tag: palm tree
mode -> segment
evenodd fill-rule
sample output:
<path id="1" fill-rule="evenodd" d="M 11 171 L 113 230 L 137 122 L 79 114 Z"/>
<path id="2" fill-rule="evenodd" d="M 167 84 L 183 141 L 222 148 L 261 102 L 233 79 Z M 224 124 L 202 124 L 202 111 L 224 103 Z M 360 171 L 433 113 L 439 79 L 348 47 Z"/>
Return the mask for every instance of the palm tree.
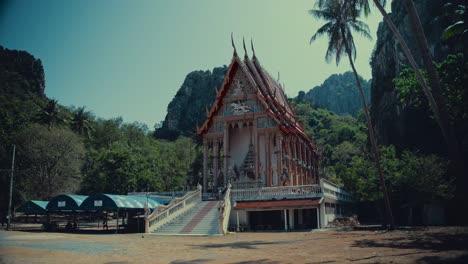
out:
<path id="1" fill-rule="evenodd" d="M 439 79 L 424 32 L 423 28 L 415 7 L 413 0 L 404 0 L 405 8 L 407 9 L 411 27 L 415 35 L 416 43 L 421 55 L 424 66 L 428 75 L 430 87 L 427 84 L 406 42 L 384 9 L 385 0 L 373 0 L 374 4 L 383 16 L 385 21 L 393 33 L 401 48 L 408 60 L 425 95 L 428 100 L 435 119 L 440 128 L 447 146 L 449 157 L 454 163 L 455 171 L 458 184 L 457 192 L 460 200 L 466 199 L 465 188 L 468 187 L 468 179 L 464 170 L 466 170 L 459 142 L 456 137 L 454 128 L 450 123 L 446 99 L 443 95 Z M 369 4 L 369 0 L 345 0 L 352 9 L 356 9 L 363 8 L 368 11 L 364 14 L 370 13 Z M 460 25 L 464 25 L 464 20 L 463 22 L 459 21 L 447 28 L 442 37 L 448 37 L 451 33 L 460 32 L 466 33 L 468 30 L 460 30 Z M 460 4 L 457 9 L 456 14 L 464 14 L 465 6 Z M 466 15 L 462 17 L 466 20 Z"/>
<path id="2" fill-rule="evenodd" d="M 48 101 L 48 102 L 40 111 L 37 118 L 39 122 L 45 124 L 50 128 L 54 126 L 59 126 L 63 125 L 67 122 L 66 121 L 61 112 L 59 108 L 60 107 L 57 100 L 53 99 L 49 100 Z"/>
<path id="3" fill-rule="evenodd" d="M 329 63 L 334 55 L 338 66 L 342 55 L 347 55 L 356 80 L 363 106 L 371 145 L 371 150 L 373 154 L 379 176 L 381 188 L 383 192 L 384 200 L 390 229 L 394 229 L 394 222 L 388 194 L 380 162 L 380 155 L 374 133 L 373 127 L 368 108 L 362 88 L 354 63 L 356 56 L 356 48 L 354 43 L 352 31 L 356 32 L 367 38 L 371 39 L 368 26 L 358 19 L 360 14 L 360 10 L 349 7 L 346 3 L 341 0 L 331 0 L 327 1 L 319 1 L 317 6 L 321 9 L 315 10 L 310 10 L 309 13 L 316 18 L 322 19 L 327 21 L 312 37 L 310 41 L 311 43 L 316 40 L 319 36 L 328 35 L 328 47 L 325 58 Z"/>
<path id="4" fill-rule="evenodd" d="M 86 111 L 85 107 L 78 107 L 73 113 L 73 117 L 71 122 L 71 126 L 72 130 L 76 132 L 77 134 L 90 138 L 90 133 L 95 130 L 94 129 L 92 125 L 93 118 L 91 112 L 87 111 Z"/>
<path id="5" fill-rule="evenodd" d="M 459 37 L 462 39 L 460 41 L 463 46 L 463 41 L 465 41 L 468 35 L 467 23 L 466 22 L 467 18 L 466 13 L 466 4 L 460 4 L 448 3 L 443 7 L 452 15 L 454 22 L 444 30 L 442 37 L 443 40 L 447 40 L 452 38 Z"/>

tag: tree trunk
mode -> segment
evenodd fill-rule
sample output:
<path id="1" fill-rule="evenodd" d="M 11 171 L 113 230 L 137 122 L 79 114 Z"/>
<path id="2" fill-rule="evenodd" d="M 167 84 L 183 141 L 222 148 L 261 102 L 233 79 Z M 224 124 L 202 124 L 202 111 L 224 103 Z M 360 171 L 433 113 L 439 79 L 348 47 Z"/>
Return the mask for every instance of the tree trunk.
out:
<path id="1" fill-rule="evenodd" d="M 466 186 L 466 177 L 464 173 L 464 164 L 462 156 L 453 126 L 450 125 L 450 118 L 447 109 L 447 100 L 443 95 L 439 77 L 432 59 L 432 55 L 428 46 L 424 31 L 419 17 L 413 1 L 411 0 L 405 0 L 404 2 L 411 24 L 412 29 L 415 34 L 418 49 L 423 60 L 423 63 L 429 77 L 429 82 L 434 99 L 439 108 L 439 117 L 438 122 L 445 140 L 448 146 L 448 155 L 450 160 L 454 161 L 457 184 L 457 197 L 462 199 L 465 195 Z"/>
<path id="2" fill-rule="evenodd" d="M 384 20 L 390 28 L 414 71 L 418 81 L 428 101 L 435 118 L 440 128 L 448 147 L 449 158 L 454 161 L 457 185 L 456 194 L 460 203 L 465 206 L 468 206 L 467 197 L 465 190 L 468 186 L 468 180 L 465 174 L 465 167 L 461 152 L 452 127 L 449 122 L 445 101 L 440 91 L 440 85 L 427 45 L 419 18 L 412 11 L 408 10 L 410 18 L 417 21 L 410 24 L 415 28 L 419 27 L 421 30 L 414 29 L 416 34 L 420 34 L 416 38 L 428 73 L 432 88 L 435 93 L 433 94 L 425 81 L 408 46 L 398 30 L 378 0 L 372 0 L 384 18 Z M 406 5 L 415 12 L 414 5 L 411 0 L 405 0 Z M 426 49 L 426 56 L 423 54 Z M 427 54 L 429 52 L 429 58 Z"/>
<path id="3" fill-rule="evenodd" d="M 348 44 L 346 41 L 346 37 L 342 28 L 341 32 L 350 64 L 354 74 L 362 102 L 364 110 L 367 125 L 369 133 L 369 137 L 371 145 L 371 149 L 374 156 L 374 161 L 375 161 L 384 198 L 385 205 L 387 214 L 385 215 L 388 217 L 387 222 L 390 225 L 389 230 L 395 230 L 395 225 L 389 197 L 386 187 L 380 161 L 380 155 L 375 136 L 372 123 L 366 101 L 359 78 L 356 70 L 354 65 L 350 49 Z"/>

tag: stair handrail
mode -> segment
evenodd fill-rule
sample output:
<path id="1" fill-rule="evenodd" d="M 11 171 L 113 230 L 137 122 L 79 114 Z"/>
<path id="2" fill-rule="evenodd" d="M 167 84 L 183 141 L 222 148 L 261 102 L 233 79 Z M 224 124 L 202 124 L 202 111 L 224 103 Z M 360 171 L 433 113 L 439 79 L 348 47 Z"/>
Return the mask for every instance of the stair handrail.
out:
<path id="1" fill-rule="evenodd" d="M 186 193 L 184 196 L 175 198 L 167 205 L 163 205 L 159 206 L 152 212 L 145 217 L 145 233 L 149 233 L 154 230 L 160 227 L 169 221 L 173 219 L 193 206 L 195 202 L 202 200 L 202 186 L 198 183 L 197 189 L 193 191 Z"/>
<path id="2" fill-rule="evenodd" d="M 231 185 L 229 182 L 225 193 L 223 198 L 219 200 L 218 211 L 219 209 L 219 216 L 218 220 L 219 226 L 219 232 L 224 235 L 228 233 L 228 226 L 231 209 Z"/>

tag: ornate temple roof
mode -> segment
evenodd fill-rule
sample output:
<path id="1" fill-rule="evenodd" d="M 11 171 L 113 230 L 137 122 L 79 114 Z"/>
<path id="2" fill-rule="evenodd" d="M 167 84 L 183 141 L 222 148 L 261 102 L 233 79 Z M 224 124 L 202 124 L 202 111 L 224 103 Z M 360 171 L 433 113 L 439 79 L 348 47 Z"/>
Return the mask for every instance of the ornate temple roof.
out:
<path id="1" fill-rule="evenodd" d="M 244 41 L 245 55 L 243 61 L 237 54 L 236 49 L 233 42 L 234 51 L 232 59 L 221 87 L 217 89 L 215 101 L 207 114 L 207 118 L 201 127 L 197 128 L 197 134 L 202 135 L 207 132 L 213 122 L 213 118 L 221 108 L 223 99 L 226 95 L 237 70 L 241 70 L 245 75 L 250 84 L 257 90 L 257 99 L 262 103 L 269 114 L 278 124 L 278 128 L 288 135 L 297 135 L 310 144 L 310 145 L 317 155 L 317 150 L 313 141 L 307 136 L 303 127 L 296 118 L 295 113 L 290 104 L 285 94 L 284 89 L 277 81 L 273 79 L 270 75 L 261 65 L 256 55 L 252 44 L 253 55 L 251 59 L 248 56 Z"/>

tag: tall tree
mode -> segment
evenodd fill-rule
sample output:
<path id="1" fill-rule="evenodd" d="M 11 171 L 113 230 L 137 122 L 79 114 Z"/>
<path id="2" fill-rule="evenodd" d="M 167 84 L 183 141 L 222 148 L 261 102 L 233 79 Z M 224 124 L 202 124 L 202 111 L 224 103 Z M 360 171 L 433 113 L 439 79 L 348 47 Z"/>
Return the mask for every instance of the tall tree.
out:
<path id="1" fill-rule="evenodd" d="M 68 129 L 53 127 L 49 128 L 43 125 L 35 124 L 19 132 L 15 139 L 18 147 L 17 165 L 20 172 L 17 177 L 20 188 L 25 198 L 42 199 L 47 199 L 59 193 L 69 192 L 73 192 L 77 190 L 81 179 L 81 174 L 80 170 L 83 164 L 84 146 L 81 138 Z"/>
<path id="2" fill-rule="evenodd" d="M 360 14 L 360 10 L 349 7 L 346 3 L 341 0 L 331 0 L 327 1 L 319 1 L 317 5 L 319 9 L 310 10 L 309 13 L 316 18 L 327 21 L 312 37 L 310 41 L 311 43 L 316 40 L 319 36 L 328 35 L 328 47 L 325 58 L 329 63 L 334 55 L 338 66 L 342 55 L 347 55 L 356 80 L 363 106 L 366 119 L 371 147 L 379 177 L 381 188 L 383 192 L 384 200 L 390 229 L 394 229 L 394 221 L 388 193 L 385 185 L 385 181 L 380 162 L 380 156 L 375 137 L 372 123 L 363 90 L 354 63 L 356 56 L 356 48 L 354 42 L 352 31 L 355 31 L 365 37 L 370 39 L 369 29 L 367 25 L 358 19 Z"/>
<path id="3" fill-rule="evenodd" d="M 50 99 L 47 103 L 40 111 L 37 118 L 40 123 L 47 125 L 49 129 L 55 126 L 61 126 L 65 124 L 66 120 L 62 113 L 61 114 L 60 106 L 58 103 L 58 101 L 54 99 Z"/>
<path id="4" fill-rule="evenodd" d="M 418 81 L 428 101 L 436 121 L 440 128 L 448 149 L 449 158 L 454 162 L 455 172 L 457 176 L 458 188 L 457 187 L 458 198 L 462 201 L 466 201 L 467 196 L 464 190 L 468 185 L 468 178 L 465 174 L 465 167 L 460 145 L 455 133 L 454 127 L 450 124 L 450 120 L 445 97 L 443 95 L 439 79 L 427 42 L 421 23 L 414 4 L 413 0 L 403 0 L 407 10 L 411 26 L 415 36 L 417 47 L 421 55 L 424 67 L 428 75 L 429 86 L 423 76 L 406 42 L 386 12 L 384 8 L 386 0 L 373 0 L 374 4 L 383 16 L 384 20 L 391 30 L 414 71 Z M 345 0 L 345 4 L 348 5 L 351 9 L 356 10 L 360 8 L 366 10 L 365 14 L 370 13 L 369 4 L 369 0 Z M 459 9 L 464 13 L 464 8 Z"/>
<path id="5" fill-rule="evenodd" d="M 71 122 L 71 126 L 72 130 L 76 132 L 78 134 L 87 137 L 85 138 L 90 138 L 91 133 L 94 129 L 92 124 L 93 120 L 92 113 L 88 111 L 86 111 L 85 107 L 79 107 L 73 112 L 73 116 Z"/>

